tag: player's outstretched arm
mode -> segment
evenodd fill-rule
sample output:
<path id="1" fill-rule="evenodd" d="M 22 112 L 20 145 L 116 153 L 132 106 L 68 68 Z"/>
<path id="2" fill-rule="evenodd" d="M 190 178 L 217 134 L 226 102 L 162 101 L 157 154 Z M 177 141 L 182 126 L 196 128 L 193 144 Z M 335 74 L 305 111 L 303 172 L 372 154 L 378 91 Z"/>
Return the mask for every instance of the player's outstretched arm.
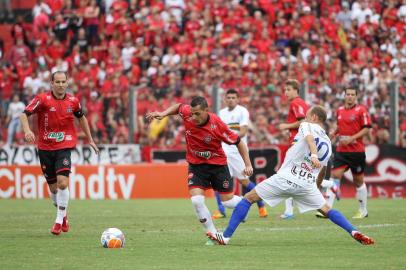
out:
<path id="1" fill-rule="evenodd" d="M 318 157 L 317 153 L 318 153 L 316 144 L 313 135 L 310 134 L 305 137 L 306 142 L 310 148 L 312 165 L 316 168 L 320 168 L 321 166 L 321 164 L 319 160 L 318 161 Z"/>
<path id="2" fill-rule="evenodd" d="M 179 103 L 171 106 L 165 110 L 161 112 L 156 112 L 158 111 L 152 112 L 150 112 L 146 114 L 146 118 L 149 122 L 153 120 L 153 119 L 157 119 L 160 120 L 167 116 L 174 115 L 178 113 L 179 109 L 180 103 Z"/>
<path id="3" fill-rule="evenodd" d="M 85 134 L 88 140 L 91 147 L 92 147 L 96 154 L 99 154 L 99 150 L 92 137 L 88 123 L 87 119 L 83 114 L 83 116 L 79 118 L 79 122 L 81 127 Z"/>
<path id="4" fill-rule="evenodd" d="M 317 177 L 316 184 L 317 182 L 317 186 L 320 190 L 321 187 L 321 184 L 325 177 L 327 168 L 328 167 L 324 166 L 323 167 L 320 171 Z"/>
<path id="5" fill-rule="evenodd" d="M 245 165 L 244 174 L 248 176 L 251 176 L 253 173 L 253 169 L 249 156 L 248 149 L 245 143 L 244 143 L 241 139 L 237 145 L 238 150 L 240 154 L 243 159 Z"/>
<path id="6" fill-rule="evenodd" d="M 31 143 L 35 142 L 35 136 L 33 132 L 31 130 L 29 126 L 28 117 L 26 113 L 22 113 L 20 116 L 20 120 L 24 134 L 25 138 L 27 142 Z"/>

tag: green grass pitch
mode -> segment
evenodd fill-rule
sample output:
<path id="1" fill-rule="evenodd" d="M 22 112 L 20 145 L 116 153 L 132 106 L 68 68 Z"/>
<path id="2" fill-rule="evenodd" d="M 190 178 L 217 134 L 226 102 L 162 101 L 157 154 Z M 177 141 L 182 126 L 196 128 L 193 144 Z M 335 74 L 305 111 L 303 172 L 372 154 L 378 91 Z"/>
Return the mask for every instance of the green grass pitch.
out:
<path id="1" fill-rule="evenodd" d="M 0 269 L 194 269 L 369 269 L 406 269 L 406 200 L 370 200 L 368 205 L 370 218 L 351 222 L 376 240 L 375 246 L 363 246 L 355 241 L 344 231 L 327 220 L 316 219 L 313 212 L 296 216 L 295 220 L 283 221 L 277 219 L 278 214 L 283 210 L 283 205 L 268 210 L 269 216 L 264 219 L 258 217 L 256 205 L 251 208 L 249 220 L 239 227 L 229 246 L 205 246 L 206 239 L 200 224 L 196 218 L 189 200 L 144 200 L 122 201 L 86 201 L 74 200 L 70 202 L 69 211 L 71 230 L 58 236 L 51 235 L 49 231 L 55 216 L 55 209 L 49 200 L 0 200 Z M 126 246 L 122 249 L 106 249 L 101 247 L 100 240 L 101 233 L 108 227 L 117 227 L 126 234 Z M 341 200 L 335 204 L 347 217 L 351 217 L 357 207 L 356 200 Z M 224 230 L 229 218 L 215 221 L 218 228 Z M 211 210 L 215 208 L 215 201 L 211 199 L 207 202 Z M 228 217 L 232 213 L 228 209 Z"/>

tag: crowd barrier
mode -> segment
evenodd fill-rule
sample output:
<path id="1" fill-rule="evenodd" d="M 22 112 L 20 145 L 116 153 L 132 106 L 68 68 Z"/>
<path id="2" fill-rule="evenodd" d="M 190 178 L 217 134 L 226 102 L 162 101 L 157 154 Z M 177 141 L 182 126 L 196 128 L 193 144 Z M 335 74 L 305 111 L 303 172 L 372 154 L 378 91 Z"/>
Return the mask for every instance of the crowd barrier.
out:
<path id="1" fill-rule="evenodd" d="M 73 166 L 70 178 L 70 197 L 76 199 L 127 199 L 150 198 L 184 198 L 188 197 L 187 179 L 187 166 L 184 162 L 183 164 L 147 164 L 125 165 L 99 165 Z M 0 198 L 21 198 L 28 199 L 45 198 L 49 197 L 46 181 L 39 166 L 31 166 L 24 165 L 20 166 L 0 166 Z"/>
<path id="2" fill-rule="evenodd" d="M 187 165 L 184 159 L 185 155 L 184 151 L 156 151 L 152 153 L 154 162 L 148 164 L 144 163 L 120 165 L 79 165 L 73 166 L 70 178 L 70 190 L 71 198 L 80 199 L 127 199 L 150 198 L 188 198 L 187 179 Z M 406 198 L 406 149 L 388 145 L 369 145 L 366 150 L 367 162 L 365 173 L 365 181 L 367 185 L 370 197 L 387 198 Z M 46 182 L 38 165 L 0 165 L 0 198 L 24 198 L 28 199 L 45 198 L 49 196 Z M 274 174 L 280 166 L 287 148 L 286 146 L 274 146 L 267 148 L 250 150 L 250 155 L 254 169 L 254 174 L 250 180 L 259 182 Z M 352 183 L 351 173 L 347 172 L 341 187 L 342 197 L 354 197 L 355 189 Z M 212 196 L 212 191 L 207 195 Z"/>

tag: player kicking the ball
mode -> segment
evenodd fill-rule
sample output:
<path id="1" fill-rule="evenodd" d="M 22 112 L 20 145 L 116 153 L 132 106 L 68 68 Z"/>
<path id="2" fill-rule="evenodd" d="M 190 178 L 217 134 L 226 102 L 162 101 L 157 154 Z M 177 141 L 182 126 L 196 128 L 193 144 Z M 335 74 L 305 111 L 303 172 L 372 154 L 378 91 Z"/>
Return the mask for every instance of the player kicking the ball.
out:
<path id="1" fill-rule="evenodd" d="M 192 204 L 199 221 L 203 226 L 206 233 L 214 234 L 218 232 L 215 227 L 210 213 L 205 203 L 205 190 L 211 188 L 220 193 L 220 197 L 223 204 L 229 208 L 234 208 L 241 200 L 241 198 L 233 194 L 233 182 L 227 164 L 227 158 L 221 146 L 221 142 L 236 145 L 245 165 L 244 174 L 248 176 L 252 175 L 253 169 L 250 161 L 247 147 L 237 134 L 231 131 L 225 123 L 216 115 L 208 111 L 208 105 L 205 98 L 197 96 L 192 99 L 190 105 L 184 104 L 176 104 L 171 106 L 163 112 L 151 112 L 146 115 L 148 120 L 156 119 L 160 120 L 167 116 L 179 114 L 183 119 L 185 128 L 186 150 L 186 159 L 189 164 L 187 183 Z"/>
<path id="2" fill-rule="evenodd" d="M 226 245 L 239 225 L 246 216 L 252 204 L 262 199 L 264 201 L 271 206 L 274 207 L 286 198 L 292 197 L 301 212 L 312 210 L 317 210 L 329 218 L 332 222 L 346 230 L 353 238 L 362 244 L 367 245 L 374 244 L 374 240 L 359 231 L 338 211 L 329 207 L 319 189 L 318 190 L 325 175 L 327 163 L 332 152 L 331 143 L 323 128 L 324 123 L 327 117 L 324 109 L 319 106 L 315 106 L 308 111 L 306 115 L 306 121 L 300 124 L 299 131 L 295 138 L 297 142 L 288 150 L 284 161 L 277 173 L 259 184 L 244 197 L 234 210 L 228 225 L 224 233 L 216 233 L 208 232 L 206 236 L 222 245 Z"/>

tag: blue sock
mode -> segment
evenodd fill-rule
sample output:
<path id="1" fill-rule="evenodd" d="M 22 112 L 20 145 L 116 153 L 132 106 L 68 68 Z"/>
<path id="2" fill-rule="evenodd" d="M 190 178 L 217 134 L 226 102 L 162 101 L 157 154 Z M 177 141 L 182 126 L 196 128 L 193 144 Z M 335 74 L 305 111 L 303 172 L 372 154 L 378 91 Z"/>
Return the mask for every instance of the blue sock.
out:
<path id="1" fill-rule="evenodd" d="M 238 204 L 234 210 L 231 217 L 228 225 L 226 229 L 223 233 L 224 237 L 231 237 L 239 225 L 244 219 L 246 217 L 251 206 L 250 202 L 244 198 L 238 203 Z"/>
<path id="2" fill-rule="evenodd" d="M 331 209 L 327 214 L 327 216 L 332 222 L 341 227 L 349 233 L 351 234 L 352 231 L 357 230 L 344 216 L 340 211 L 333 209 Z"/>
<path id="3" fill-rule="evenodd" d="M 256 184 L 250 181 L 247 187 L 245 187 L 247 192 L 248 192 L 255 188 Z M 258 208 L 260 208 L 264 207 L 264 202 L 261 200 L 257 202 Z"/>
<path id="4" fill-rule="evenodd" d="M 218 207 L 218 209 L 221 213 L 225 215 L 225 208 L 222 203 L 219 192 L 216 191 L 215 194 L 216 199 Z"/>

